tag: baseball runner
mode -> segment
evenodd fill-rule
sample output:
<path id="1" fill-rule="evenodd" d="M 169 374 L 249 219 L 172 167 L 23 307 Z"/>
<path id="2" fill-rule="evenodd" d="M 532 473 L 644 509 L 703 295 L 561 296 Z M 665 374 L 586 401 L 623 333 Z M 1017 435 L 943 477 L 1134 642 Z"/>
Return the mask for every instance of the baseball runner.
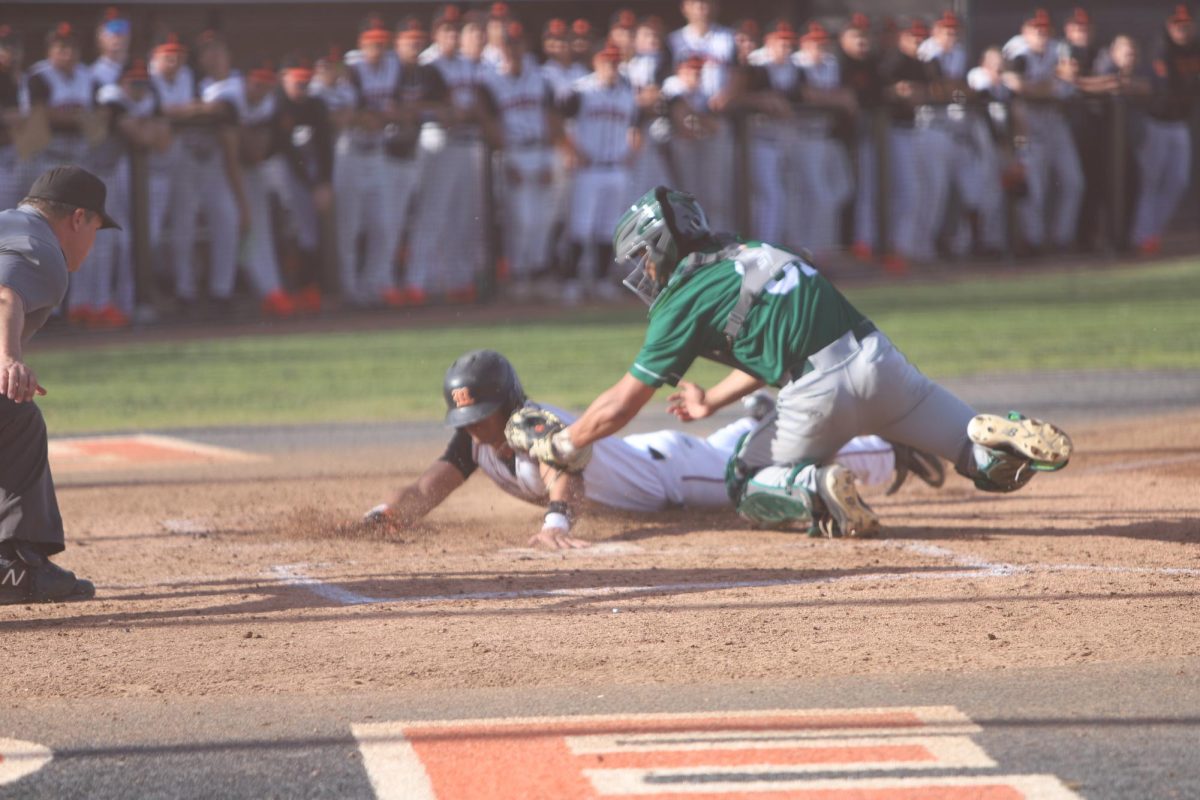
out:
<path id="1" fill-rule="evenodd" d="M 238 102 L 242 78 L 232 69 L 227 45 L 211 31 L 201 34 L 197 48 L 204 76 L 193 87 L 186 84 L 190 75 L 181 65 L 172 77 L 164 72 L 155 84 L 160 90 L 160 103 L 180 143 L 175 175 L 171 176 L 171 241 L 175 274 L 176 296 L 184 313 L 190 313 L 197 299 L 197 283 L 194 267 L 197 217 L 203 212 L 209 232 L 209 295 L 218 307 L 228 305 L 234 288 L 240 238 L 249 229 L 249 211 L 242 183 L 237 134 Z"/>
<path id="2" fill-rule="evenodd" d="M 496 120 L 493 148 L 501 153 L 502 166 L 498 182 L 505 210 L 504 243 L 511 279 L 516 287 L 527 286 L 546 273 L 550 254 L 551 218 L 545 211 L 552 196 L 553 144 L 562 139 L 561 124 L 555 112 L 555 94 L 553 85 L 538 68 L 528 68 L 523 26 L 513 21 L 509 26 L 499 70 L 488 74 L 482 85 L 483 110 Z"/>
<path id="3" fill-rule="evenodd" d="M 1142 255 L 1153 256 L 1160 252 L 1162 236 L 1187 188 L 1191 173 L 1192 145 L 1188 122 L 1191 117 L 1200 80 L 1200 44 L 1196 39 L 1194 21 L 1186 6 L 1178 5 L 1166 21 L 1164 34 L 1152 55 L 1152 99 L 1145 122 L 1144 137 L 1136 152 L 1139 174 L 1139 190 L 1132 231 L 1132 242 Z"/>
<path id="4" fill-rule="evenodd" d="M 449 100 L 445 145 L 435 152 L 427 153 L 426 189 L 417 207 L 410 245 L 410 265 L 425 264 L 435 282 L 430 287 L 465 299 L 472 296 L 476 282 L 483 269 L 487 229 L 486 211 L 483 199 L 485 151 L 481 124 L 483 113 L 480 102 L 480 88 L 490 69 L 481 59 L 484 42 L 484 22 L 477 13 L 464 14 L 459 34 L 460 53 L 451 55 L 441 54 L 431 65 L 439 71 L 447 88 Z"/>
<path id="5" fill-rule="evenodd" d="M 555 548 L 583 547 L 587 543 L 570 535 L 572 525 L 590 506 L 649 514 L 672 508 L 727 508 L 730 504 L 725 485 L 726 466 L 739 441 L 745 438 L 774 406 L 769 395 L 746 407 L 749 414 L 703 438 L 671 429 L 598 441 L 586 469 L 577 474 L 562 473 L 506 441 L 506 428 L 525 418 L 572 420 L 566 412 L 528 400 L 513 366 L 504 356 L 490 349 L 465 353 L 450 366 L 444 378 L 443 392 L 447 408 L 446 424 L 456 429 L 445 452 L 416 482 L 398 490 L 389 501 L 370 510 L 363 521 L 399 529 L 411 525 L 434 509 L 478 469 L 509 495 L 547 509 L 543 522 L 529 544 Z M 837 457 L 870 484 L 881 484 L 898 475 L 891 492 L 904 480 L 891 445 L 875 437 L 864 437 L 850 442 Z M 933 485 L 940 485 L 940 463 L 928 458 L 911 460 L 915 474 Z"/>
<path id="6" fill-rule="evenodd" d="M 0 603 L 79 600 L 94 597 L 94 585 L 48 560 L 65 549 L 64 532 L 47 455 L 47 432 L 44 419 L 33 399 L 46 393 L 32 368 L 24 361 L 23 350 L 65 296 L 69 273 L 80 270 L 99 230 L 119 227 L 105 212 L 106 188 L 98 178 L 80 167 L 64 166 L 47 171 L 36 180 L 19 207 L 0 213 Z"/>
<path id="7" fill-rule="evenodd" d="M 1005 44 L 1003 51 L 1006 61 L 1005 81 L 1022 102 L 1021 106 L 1028 135 L 1028 145 L 1020 155 L 1026 171 L 1027 196 L 1018 204 L 1017 212 L 1026 245 L 1035 252 L 1048 245 L 1064 249 L 1075 242 L 1080 205 L 1084 188 L 1082 169 L 1066 117 L 1061 108 L 1061 101 L 1071 96 L 1075 90 L 1071 83 L 1059 77 L 1060 65 L 1059 50 L 1051 36 L 1051 23 L 1046 12 L 1040 11 L 1024 22 L 1020 35 Z M 1052 187 L 1056 198 L 1055 203 L 1049 203 Z"/>
<path id="8" fill-rule="evenodd" d="M 669 407 L 681 420 L 700 419 L 769 383 L 780 387 L 776 414 L 768 416 L 734 451 L 729 488 L 740 515 L 759 524 L 816 526 L 829 535 L 870 536 L 879 530 L 878 518 L 860 499 L 853 473 L 833 460 L 840 447 L 856 435 L 875 434 L 954 462 L 957 471 L 985 491 L 1012 492 L 1027 483 L 1037 471 L 1062 469 L 1071 455 L 1071 439 L 1054 425 L 1019 415 L 978 415 L 961 400 L 920 373 L 887 338 L 802 257 L 768 244 L 713 233 L 703 210 L 692 196 L 660 186 L 637 200 L 619 222 L 613 239 L 616 259 L 633 267 L 625 283 L 652 307 L 645 342 L 627 374 L 597 398 L 577 421 L 531 444 L 529 452 L 540 461 L 577 473 L 585 468 L 596 443 L 624 427 L 665 382 L 679 387 Z M 730 375 L 708 391 L 682 379 L 697 357 L 709 357 L 734 367 Z"/>
<path id="9" fill-rule="evenodd" d="M 795 230 L 794 239 L 815 254 L 827 253 L 840 245 L 840 222 L 842 209 L 853 193 L 852 169 L 844 146 L 833 137 L 838 112 L 853 108 L 853 98 L 841 86 L 840 66 L 837 58 L 829 49 L 829 35 L 819 23 L 811 23 L 792 59 L 803 72 L 803 104 L 799 107 L 795 135 L 789 141 L 790 160 L 796 164 L 797 190 L 789 193 L 787 216 L 790 226 Z"/>

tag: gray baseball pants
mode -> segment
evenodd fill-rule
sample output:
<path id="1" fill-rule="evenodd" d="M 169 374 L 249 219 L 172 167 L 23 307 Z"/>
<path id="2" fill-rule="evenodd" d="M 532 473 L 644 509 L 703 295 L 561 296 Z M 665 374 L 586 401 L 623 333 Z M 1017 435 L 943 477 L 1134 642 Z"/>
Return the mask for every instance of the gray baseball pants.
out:
<path id="1" fill-rule="evenodd" d="M 831 463 L 842 446 L 855 436 L 873 434 L 935 454 L 966 470 L 972 456 L 966 427 L 976 412 L 960 399 L 922 374 L 880 331 L 864 335 L 860 341 L 851 331 L 809 358 L 812 370 L 785 385 L 778 394 L 776 413 L 767 417 L 751 435 L 740 457 L 751 469 L 804 462 Z"/>

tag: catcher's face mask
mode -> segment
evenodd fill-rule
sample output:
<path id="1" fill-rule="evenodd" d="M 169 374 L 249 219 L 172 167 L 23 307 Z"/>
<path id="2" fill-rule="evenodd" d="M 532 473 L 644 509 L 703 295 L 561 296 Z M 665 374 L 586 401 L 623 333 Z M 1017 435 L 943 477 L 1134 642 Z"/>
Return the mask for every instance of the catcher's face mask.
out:
<path id="1" fill-rule="evenodd" d="M 692 196 L 660 186 L 642 196 L 621 218 L 614 233 L 613 250 L 615 260 L 629 271 L 623 283 L 650 306 L 666 285 L 680 257 L 680 242 L 698 241 L 711 235 L 704 212 Z"/>

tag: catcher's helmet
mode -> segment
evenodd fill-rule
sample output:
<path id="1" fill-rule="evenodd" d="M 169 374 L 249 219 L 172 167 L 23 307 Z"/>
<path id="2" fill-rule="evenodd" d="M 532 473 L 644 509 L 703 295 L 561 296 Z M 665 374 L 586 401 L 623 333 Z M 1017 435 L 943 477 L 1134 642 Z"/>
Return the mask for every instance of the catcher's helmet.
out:
<path id="1" fill-rule="evenodd" d="M 496 351 L 484 349 L 469 352 L 459 357 L 448 369 L 444 378 L 443 390 L 447 411 L 445 423 L 453 428 L 461 428 L 481 421 L 500 409 L 507 415 L 525 403 L 525 394 L 512 364 L 502 355 Z"/>
<path id="2" fill-rule="evenodd" d="M 692 195 L 659 185 L 638 199 L 617 223 L 613 238 L 613 255 L 619 265 L 624 264 L 631 269 L 623 283 L 649 305 L 666 285 L 675 266 L 695 245 L 713 236 L 703 209 Z M 646 269 L 647 264 L 654 264 L 654 276 L 650 275 Z"/>

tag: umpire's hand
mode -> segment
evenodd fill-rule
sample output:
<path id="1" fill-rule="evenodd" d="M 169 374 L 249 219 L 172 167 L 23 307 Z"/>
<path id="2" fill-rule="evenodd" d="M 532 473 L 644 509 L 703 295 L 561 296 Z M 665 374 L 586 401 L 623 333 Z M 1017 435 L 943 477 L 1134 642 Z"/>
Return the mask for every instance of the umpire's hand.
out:
<path id="1" fill-rule="evenodd" d="M 10 400 L 17 403 L 29 402 L 37 395 L 45 395 L 46 391 L 38 382 L 36 375 L 32 369 L 22 361 L 9 358 L 0 362 L 0 396 L 6 397 Z"/>

